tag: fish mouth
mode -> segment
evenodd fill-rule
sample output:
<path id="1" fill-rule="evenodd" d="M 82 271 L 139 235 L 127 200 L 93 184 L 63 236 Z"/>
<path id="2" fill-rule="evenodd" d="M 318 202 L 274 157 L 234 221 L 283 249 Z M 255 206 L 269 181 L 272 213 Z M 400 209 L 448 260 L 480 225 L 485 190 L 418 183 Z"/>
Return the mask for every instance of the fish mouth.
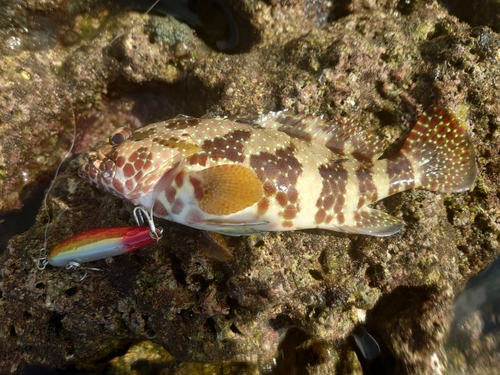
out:
<path id="1" fill-rule="evenodd" d="M 93 151 L 84 156 L 84 163 L 80 166 L 79 171 L 80 176 L 89 180 L 97 182 L 99 176 L 103 179 L 107 181 L 111 180 L 115 176 L 117 168 L 116 164 L 107 156 L 106 151 L 106 146 L 102 146 L 98 151 Z"/>

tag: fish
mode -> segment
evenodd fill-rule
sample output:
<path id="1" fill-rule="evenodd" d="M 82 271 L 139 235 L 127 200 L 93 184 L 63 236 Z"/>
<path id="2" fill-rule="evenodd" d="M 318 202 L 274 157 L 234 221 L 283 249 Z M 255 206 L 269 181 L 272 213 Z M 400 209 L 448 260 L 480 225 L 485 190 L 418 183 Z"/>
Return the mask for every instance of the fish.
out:
<path id="1" fill-rule="evenodd" d="M 79 175 L 98 188 L 113 194 L 137 206 L 143 206 L 155 216 L 202 230 L 233 236 L 248 235 L 271 231 L 284 231 L 314 228 L 373 236 L 388 236 L 400 232 L 404 221 L 369 206 L 381 199 L 409 189 L 417 188 L 446 193 L 468 191 L 474 184 L 477 173 L 474 150 L 465 126 L 450 110 L 432 105 L 419 117 L 400 150 L 392 157 L 380 158 L 386 147 L 385 140 L 346 117 L 331 122 L 318 117 L 298 115 L 286 110 L 257 115 L 220 118 L 198 118 L 183 116 L 145 126 L 134 131 L 126 127 L 115 130 L 103 146 L 87 155 L 86 160 L 79 168 Z"/>

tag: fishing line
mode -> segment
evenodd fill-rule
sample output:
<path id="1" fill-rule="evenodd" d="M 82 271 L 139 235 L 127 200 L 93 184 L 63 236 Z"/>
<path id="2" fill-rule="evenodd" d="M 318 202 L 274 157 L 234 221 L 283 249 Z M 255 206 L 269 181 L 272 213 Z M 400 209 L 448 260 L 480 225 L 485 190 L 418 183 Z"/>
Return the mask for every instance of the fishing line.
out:
<path id="1" fill-rule="evenodd" d="M 51 218 L 47 203 L 48 197 L 56 181 L 63 163 L 67 160 L 72 153 L 76 140 L 76 115 L 74 110 L 72 107 L 73 119 L 73 129 L 72 138 L 69 149 L 60 162 L 55 172 L 54 176 L 46 193 L 43 200 L 42 208 L 46 213 L 48 217 L 48 220 L 45 226 L 43 247 L 40 250 L 40 255 L 37 262 L 37 266 L 40 270 L 44 269 L 47 263 L 46 258 L 48 239 L 48 229 L 51 223 Z"/>
<path id="2" fill-rule="evenodd" d="M 48 197 L 51 192 L 59 174 L 61 168 L 64 163 L 72 153 L 76 140 L 76 115 L 74 109 L 72 109 L 73 115 L 73 137 L 69 148 L 67 152 L 60 162 L 57 168 L 54 176 L 48 189 L 43 199 L 42 208 L 47 214 L 48 220 L 45 226 L 43 247 L 40 249 L 39 256 L 37 260 L 37 268 L 41 270 L 45 269 L 48 263 L 47 257 L 48 253 L 47 247 L 48 243 L 48 230 L 51 224 L 51 218 L 47 203 Z M 141 220 L 149 225 L 151 231 L 150 235 L 157 241 L 162 238 L 162 228 L 158 227 L 155 227 L 152 212 L 148 213 L 144 208 L 138 210 L 134 210 L 134 215 L 137 222 L 139 222 L 138 215 L 141 216 Z M 76 262 L 72 262 L 67 265 L 67 269 L 75 269 L 80 267 L 80 264 Z M 145 13 L 145 15 L 149 14 L 153 8 L 157 5 L 160 0 L 156 0 Z M 120 37 L 128 33 L 132 30 L 132 26 L 127 31 L 115 37 L 112 41 L 113 42 Z M 89 268 L 92 270 L 98 270 L 100 269 L 95 269 Z M 86 275 L 84 275 L 83 280 Z"/>
<path id="3" fill-rule="evenodd" d="M 118 35 L 114 38 L 112 39 L 111 43 L 115 42 L 116 40 L 124 35 L 128 34 L 133 28 L 133 26 L 131 26 L 128 30 Z M 161 0 L 156 0 L 144 14 L 144 15 L 148 15 L 152 10 L 158 3 Z"/>

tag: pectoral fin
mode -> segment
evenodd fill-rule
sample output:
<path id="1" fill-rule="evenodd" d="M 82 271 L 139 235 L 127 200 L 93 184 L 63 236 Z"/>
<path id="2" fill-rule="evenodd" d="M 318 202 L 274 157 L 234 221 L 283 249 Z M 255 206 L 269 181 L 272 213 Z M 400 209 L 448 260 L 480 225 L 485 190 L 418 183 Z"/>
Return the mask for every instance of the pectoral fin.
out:
<path id="1" fill-rule="evenodd" d="M 190 181 L 194 187 L 195 197 L 201 210 L 207 213 L 220 216 L 233 214 L 253 205 L 259 201 L 263 195 L 263 189 L 262 184 L 253 170 L 241 165 L 222 165 L 205 169 L 191 174 Z"/>

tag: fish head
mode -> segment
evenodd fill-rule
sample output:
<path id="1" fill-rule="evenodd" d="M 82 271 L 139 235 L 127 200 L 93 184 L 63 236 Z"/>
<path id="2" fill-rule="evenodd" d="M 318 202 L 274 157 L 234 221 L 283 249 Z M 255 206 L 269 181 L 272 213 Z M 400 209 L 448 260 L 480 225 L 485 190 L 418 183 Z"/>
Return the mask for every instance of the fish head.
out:
<path id="1" fill-rule="evenodd" d="M 186 132 L 179 132 L 174 130 L 167 132 L 161 129 L 158 122 L 135 131 L 125 127 L 119 128 L 112 133 L 105 144 L 96 151 L 90 152 L 86 155 L 86 161 L 79 167 L 79 175 L 90 182 L 98 188 L 106 191 L 137 205 L 151 206 L 154 201 L 154 189 L 165 173 L 173 168 L 177 168 L 182 161 L 182 157 L 187 151 L 194 152 L 201 148 L 193 143 Z"/>

